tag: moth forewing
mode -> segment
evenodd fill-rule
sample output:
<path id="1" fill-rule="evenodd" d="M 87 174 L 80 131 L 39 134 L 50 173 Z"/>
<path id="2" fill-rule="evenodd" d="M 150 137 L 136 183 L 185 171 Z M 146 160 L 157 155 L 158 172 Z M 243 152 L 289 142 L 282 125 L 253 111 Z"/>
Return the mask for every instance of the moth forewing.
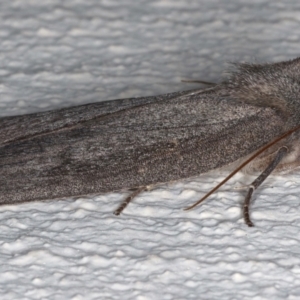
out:
<path id="1" fill-rule="evenodd" d="M 286 62 L 261 65 L 242 64 L 224 81 L 205 89 L 172 93 L 158 96 L 107 101 L 20 116 L 0 118 L 0 204 L 8 204 L 107 192 L 128 189 L 139 189 L 156 184 L 193 177 L 241 159 L 260 149 L 272 141 L 300 125 L 298 59 Z M 283 145 L 278 144 L 278 149 Z"/>

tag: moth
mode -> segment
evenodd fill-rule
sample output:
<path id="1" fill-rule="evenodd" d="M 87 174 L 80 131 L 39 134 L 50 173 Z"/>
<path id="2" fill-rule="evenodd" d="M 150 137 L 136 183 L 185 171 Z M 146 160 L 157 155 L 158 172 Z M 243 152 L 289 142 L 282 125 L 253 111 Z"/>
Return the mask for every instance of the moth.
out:
<path id="1" fill-rule="evenodd" d="M 107 101 L 18 116 L 0 118 L 0 204 L 14 204 L 32 201 L 110 192 L 127 189 L 131 193 L 114 213 L 118 215 L 135 196 L 153 185 L 193 177 L 238 161 L 244 161 L 243 165 L 249 164 L 248 168 L 262 173 L 249 187 L 244 206 L 244 216 L 247 226 L 253 226 L 249 214 L 249 206 L 252 193 L 275 168 L 279 170 L 288 170 L 296 168 L 299 164 L 300 92 L 300 58 L 288 61 L 270 64 L 237 64 L 224 81 L 217 84 L 211 84 L 204 88 L 188 91 L 183 91 L 156 96 Z"/>

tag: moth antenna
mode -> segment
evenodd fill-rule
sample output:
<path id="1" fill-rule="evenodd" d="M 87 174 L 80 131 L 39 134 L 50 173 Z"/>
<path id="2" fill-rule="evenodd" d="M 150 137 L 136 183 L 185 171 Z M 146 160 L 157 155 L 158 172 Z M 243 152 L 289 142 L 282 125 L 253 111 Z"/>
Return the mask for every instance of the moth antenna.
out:
<path id="1" fill-rule="evenodd" d="M 185 211 L 193 209 L 195 207 L 201 203 L 217 190 L 231 178 L 245 166 L 262 153 L 269 148 L 284 138 L 296 131 L 300 129 L 300 125 L 288 131 L 274 140 L 263 147 L 249 158 L 243 163 L 233 171 L 223 180 L 209 192 L 203 197 L 198 201 L 192 205 L 184 209 Z"/>
<path id="2" fill-rule="evenodd" d="M 181 80 L 181 82 L 186 83 L 197 83 L 207 85 L 214 86 L 218 84 L 215 83 L 206 81 L 198 80 L 192 80 L 186 79 L 188 80 Z"/>

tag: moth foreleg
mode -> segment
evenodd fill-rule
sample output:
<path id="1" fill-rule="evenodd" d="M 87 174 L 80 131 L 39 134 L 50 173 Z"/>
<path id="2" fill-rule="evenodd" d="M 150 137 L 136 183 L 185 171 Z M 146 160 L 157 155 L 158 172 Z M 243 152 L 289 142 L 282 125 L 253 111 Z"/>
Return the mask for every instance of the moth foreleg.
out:
<path id="1" fill-rule="evenodd" d="M 127 206 L 131 201 L 134 198 L 140 193 L 148 189 L 148 187 L 146 186 L 142 187 L 141 187 L 134 190 L 121 204 L 114 212 L 115 215 L 120 215 L 121 213 Z"/>
<path id="2" fill-rule="evenodd" d="M 245 222 L 249 227 L 253 227 L 254 226 L 250 218 L 249 213 L 249 208 L 251 197 L 255 189 L 257 189 L 276 167 L 288 151 L 288 147 L 284 146 L 283 147 L 279 149 L 275 157 L 267 167 L 251 184 L 248 192 L 245 199 L 243 209 L 243 214 Z"/>

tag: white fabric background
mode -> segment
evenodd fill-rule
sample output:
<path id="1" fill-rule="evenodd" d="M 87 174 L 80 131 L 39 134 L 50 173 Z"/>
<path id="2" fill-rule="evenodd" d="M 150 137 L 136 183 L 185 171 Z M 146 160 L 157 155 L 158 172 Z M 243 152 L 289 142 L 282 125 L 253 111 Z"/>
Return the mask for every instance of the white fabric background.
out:
<path id="1" fill-rule="evenodd" d="M 222 179 L 216 171 L 193 180 L 170 184 L 139 196 L 119 218 L 111 214 L 126 195 L 119 193 L 59 201 L 50 201 L 0 207 L 0 299 L 237 299 L 300 299 L 300 204 L 299 172 L 283 176 L 271 176 L 256 194 L 252 214 L 256 227 L 248 229 L 242 221 L 241 206 L 246 191 L 233 189 L 251 182 L 254 177 L 239 174 L 220 191 L 195 210 L 185 213 L 182 208 L 192 203 Z M 18 0 L 0 2 L 0 116 L 21 114 L 98 101 L 136 96 L 143 96 L 194 88 L 196 85 L 180 83 L 181 79 L 191 78 L 214 81 L 220 81 L 228 61 L 273 62 L 300 56 L 300 3 L 294 0 L 286 1 L 223 1 L 219 0 L 195 1 L 180 0 L 132 1 L 105 0 L 101 1 Z"/>

